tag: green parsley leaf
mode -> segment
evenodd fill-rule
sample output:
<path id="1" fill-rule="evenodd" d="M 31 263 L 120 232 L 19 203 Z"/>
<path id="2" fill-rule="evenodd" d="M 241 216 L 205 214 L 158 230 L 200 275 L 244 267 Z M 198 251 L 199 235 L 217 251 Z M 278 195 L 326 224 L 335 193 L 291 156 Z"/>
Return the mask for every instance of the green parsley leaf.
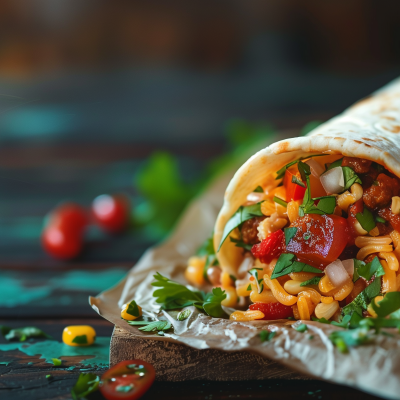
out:
<path id="1" fill-rule="evenodd" d="M 87 336 L 86 334 L 82 335 L 79 335 L 75 337 L 72 341 L 72 343 L 81 344 L 86 344 L 88 343 Z"/>
<path id="2" fill-rule="evenodd" d="M 212 289 L 212 293 L 209 293 L 206 297 L 205 301 L 203 304 L 203 308 L 205 312 L 209 315 L 213 317 L 221 318 L 226 316 L 226 312 L 222 309 L 221 302 L 227 297 L 225 292 L 219 287 Z"/>
<path id="3" fill-rule="evenodd" d="M 256 190 L 255 188 L 253 192 L 259 193 L 263 193 L 264 191 L 262 187 L 261 186 L 257 186 Z"/>
<path id="4" fill-rule="evenodd" d="M 357 213 L 356 216 L 357 221 L 359 222 L 363 229 L 369 232 L 373 229 L 374 229 L 376 225 L 373 214 L 365 207 L 362 213 Z"/>
<path id="5" fill-rule="evenodd" d="M 385 219 L 379 216 L 375 216 L 375 218 L 376 222 L 385 223 L 387 222 Z"/>
<path id="6" fill-rule="evenodd" d="M 270 279 L 274 279 L 288 274 L 294 272 L 305 272 L 320 273 L 322 271 L 307 264 L 295 261 L 295 254 L 286 253 L 281 255 L 278 260 L 275 266 L 272 274 Z"/>
<path id="7" fill-rule="evenodd" d="M 399 328 L 400 326 L 400 321 L 396 319 L 391 319 L 378 317 L 376 318 L 364 318 L 359 322 L 359 326 L 362 327 L 366 328 L 367 330 L 374 329 L 377 333 L 379 332 L 381 328 Z"/>
<path id="8" fill-rule="evenodd" d="M 99 383 L 100 381 L 100 377 L 92 373 L 81 373 L 79 376 L 77 381 L 71 391 L 72 398 L 75 400 L 78 400 L 82 398 L 86 398 L 89 394 L 94 392 L 98 390 Z"/>
<path id="9" fill-rule="evenodd" d="M 263 280 L 262 278 L 259 278 L 258 273 L 258 271 L 263 270 L 260 268 L 253 268 L 247 272 L 254 277 L 256 282 L 257 288 L 257 290 L 259 294 L 262 293 L 264 287 Z"/>
<path id="10" fill-rule="evenodd" d="M 35 327 L 26 327 L 22 328 L 10 329 L 6 327 L 3 327 L 6 329 L 2 329 L 2 332 L 8 332 L 4 335 L 6 340 L 12 340 L 17 339 L 20 341 L 24 341 L 30 338 L 38 338 L 43 337 L 51 339 L 51 336 L 48 335 L 41 330 Z"/>
<path id="11" fill-rule="evenodd" d="M 190 317 L 191 313 L 191 310 L 187 309 L 185 310 L 184 310 L 178 313 L 177 318 L 178 321 L 183 321 Z"/>
<path id="12" fill-rule="evenodd" d="M 248 206 L 241 206 L 236 212 L 229 220 L 225 226 L 220 244 L 219 243 L 218 251 L 219 251 L 223 243 L 233 230 L 239 227 L 246 221 L 254 217 L 263 216 L 261 209 L 261 202 L 259 203 Z"/>
<path id="13" fill-rule="evenodd" d="M 276 332 L 271 332 L 267 330 L 262 330 L 260 333 L 260 339 L 262 342 L 269 341 L 274 337 L 276 336 Z"/>
<path id="14" fill-rule="evenodd" d="M 304 332 L 308 330 L 308 329 L 307 325 L 302 323 L 302 324 L 297 325 L 299 326 L 294 327 L 295 330 L 299 332 Z"/>
<path id="15" fill-rule="evenodd" d="M 47 376 L 46 374 L 46 379 L 51 379 L 52 377 L 51 373 L 50 375 L 49 373 Z"/>
<path id="16" fill-rule="evenodd" d="M 154 321 L 147 324 L 147 325 L 137 329 L 147 332 L 158 331 L 165 331 L 170 329 L 172 325 L 171 324 L 169 321 Z"/>
<path id="17" fill-rule="evenodd" d="M 127 310 L 126 309 L 127 314 L 131 315 L 135 317 L 139 317 L 140 316 L 140 312 L 138 306 L 134 300 L 132 300 L 129 304 Z"/>
<path id="18" fill-rule="evenodd" d="M 357 183 L 362 184 L 362 181 L 354 171 L 352 168 L 345 166 L 347 167 L 342 167 L 344 179 L 344 190 L 348 190 L 354 183 Z"/>
<path id="19" fill-rule="evenodd" d="M 52 358 L 53 365 L 56 366 L 61 366 L 62 364 L 62 360 L 61 360 L 57 358 Z"/>
<path id="20" fill-rule="evenodd" d="M 400 309 L 400 292 L 390 292 L 385 295 L 383 299 L 377 303 L 376 303 L 374 298 L 371 302 L 371 305 L 374 310 L 378 316 L 383 318 L 396 311 Z"/>
<path id="21" fill-rule="evenodd" d="M 366 265 L 367 264 L 363 261 L 357 259 L 353 259 L 354 265 L 354 271 L 353 278 L 353 282 L 356 282 L 359 278 L 358 269 Z"/>
<path id="22" fill-rule="evenodd" d="M 318 285 L 318 284 L 322 277 L 321 276 L 317 276 L 301 283 L 300 285 L 301 287 L 311 285 Z"/>
<path id="23" fill-rule="evenodd" d="M 251 291 L 252 289 L 251 284 L 249 284 L 247 288 L 247 291 Z"/>
<path id="24" fill-rule="evenodd" d="M 325 197 L 317 198 L 313 198 L 313 201 L 320 199 L 318 203 L 315 207 L 319 210 L 326 214 L 333 214 L 336 206 L 336 198 L 333 196 L 323 196 Z M 309 213 L 313 213 L 312 209 Z"/>
<path id="25" fill-rule="evenodd" d="M 291 239 L 296 235 L 298 228 L 296 227 L 289 227 L 284 229 L 285 238 L 285 242 L 286 246 L 287 246 Z"/>
<path id="26" fill-rule="evenodd" d="M 373 275 L 378 276 L 376 277 L 382 276 L 385 274 L 384 270 L 380 262 L 378 257 L 375 257 L 370 263 L 366 264 L 365 263 L 358 260 L 358 264 L 356 269 L 356 262 L 355 264 L 355 268 L 353 278 L 354 283 L 359 277 L 363 277 L 365 280 L 369 281 L 372 277 Z"/>
<path id="27" fill-rule="evenodd" d="M 274 202 L 281 205 L 281 206 L 286 207 L 287 207 L 287 205 L 288 203 L 282 199 L 276 196 L 274 196 L 273 199 Z"/>
<path id="28" fill-rule="evenodd" d="M 230 241 L 234 243 L 235 243 L 235 247 L 239 247 L 243 248 L 248 251 L 251 251 L 252 246 L 253 246 L 252 244 L 248 244 L 239 239 L 237 239 L 230 237 Z"/>
<path id="29" fill-rule="evenodd" d="M 306 177 L 310 176 L 311 174 L 311 170 L 309 165 L 300 161 L 298 163 L 298 169 L 300 173 L 301 177 L 303 181 L 306 181 Z"/>
<path id="30" fill-rule="evenodd" d="M 306 185 L 298 178 L 296 177 L 298 176 L 293 175 L 292 178 L 291 182 L 296 184 L 304 188 L 306 188 Z"/>
<path id="31" fill-rule="evenodd" d="M 312 155 L 300 158 L 287 164 L 283 167 L 277 171 L 277 176 L 275 179 L 277 180 L 283 178 L 287 169 L 303 160 L 307 160 L 314 157 L 325 156 L 328 154 L 315 154 L 317 155 Z"/>
<path id="32" fill-rule="evenodd" d="M 370 343 L 372 339 L 368 334 L 368 330 L 364 328 L 359 328 L 352 330 L 340 330 L 332 332 L 329 336 L 329 338 L 336 347 L 338 347 L 338 350 L 344 353 L 348 352 L 348 347 L 353 347 L 365 344 Z"/>
<path id="33" fill-rule="evenodd" d="M 339 167 L 343 166 L 342 165 L 343 158 L 339 159 L 332 163 L 328 166 L 326 166 L 326 171 L 327 171 L 334 168 Z"/>

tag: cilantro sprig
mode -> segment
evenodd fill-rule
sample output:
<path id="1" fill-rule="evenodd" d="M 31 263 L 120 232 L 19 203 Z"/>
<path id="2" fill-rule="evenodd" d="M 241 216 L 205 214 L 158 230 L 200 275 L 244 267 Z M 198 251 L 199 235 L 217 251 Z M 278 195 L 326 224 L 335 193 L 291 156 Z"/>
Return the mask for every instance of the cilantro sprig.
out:
<path id="1" fill-rule="evenodd" d="M 44 332 L 38 328 L 34 327 L 29 327 L 17 328 L 13 329 L 6 326 L 0 326 L 0 331 L 6 340 L 14 340 L 25 341 L 30 338 L 44 338 L 53 339 Z"/>
<path id="2" fill-rule="evenodd" d="M 296 164 L 297 164 L 303 160 L 307 160 L 314 157 L 325 156 L 328 154 L 317 154 L 315 155 L 311 155 L 303 157 L 300 158 L 287 164 L 277 171 L 277 176 L 275 179 L 277 180 L 283 178 L 287 169 Z"/>
<path id="3" fill-rule="evenodd" d="M 286 253 L 280 256 L 275 266 L 272 274 L 270 279 L 274 279 L 288 274 L 294 272 L 304 272 L 321 273 L 321 270 L 318 269 L 307 264 L 295 261 L 296 256 L 294 254 Z"/>
<path id="4" fill-rule="evenodd" d="M 89 394 L 94 392 L 98 390 L 99 385 L 100 381 L 100 377 L 92 373 L 81 373 L 79 376 L 77 381 L 71 391 L 72 398 L 75 400 L 78 400 L 82 398 L 86 398 Z"/>
<path id="5" fill-rule="evenodd" d="M 152 286 L 160 288 L 153 292 L 153 297 L 155 297 L 158 304 L 160 304 L 162 309 L 169 310 L 178 309 L 193 305 L 200 310 L 213 317 L 226 317 L 226 313 L 222 309 L 221 303 L 226 297 L 225 291 L 220 288 L 213 288 L 211 293 L 206 294 L 202 291 L 197 291 L 191 290 L 185 286 L 177 282 L 173 281 L 157 272 L 154 276 L 155 280 L 152 284 Z"/>
<path id="6" fill-rule="evenodd" d="M 362 227 L 362 228 L 368 232 L 375 228 L 376 224 L 375 219 L 372 213 L 365 206 L 363 212 L 359 213 L 356 214 L 356 218 Z"/>

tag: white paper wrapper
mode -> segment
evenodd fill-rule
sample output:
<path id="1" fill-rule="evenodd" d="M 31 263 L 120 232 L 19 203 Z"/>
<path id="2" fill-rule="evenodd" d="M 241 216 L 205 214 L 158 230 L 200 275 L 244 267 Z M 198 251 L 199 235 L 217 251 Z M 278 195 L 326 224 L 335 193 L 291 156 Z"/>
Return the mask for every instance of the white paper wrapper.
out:
<path id="1" fill-rule="evenodd" d="M 153 280 L 153 275 L 158 272 L 179 282 L 186 284 L 183 274 L 188 258 L 193 255 L 213 229 L 219 211 L 222 205 L 225 190 L 233 174 L 228 174 L 216 180 L 207 191 L 193 201 L 183 216 L 171 237 L 160 245 L 148 250 L 123 281 L 114 287 L 90 299 L 91 307 L 103 317 L 134 335 L 151 340 L 165 340 L 185 344 L 197 349 L 206 349 L 211 348 L 228 351 L 247 350 L 275 360 L 302 373 L 332 382 L 351 386 L 387 398 L 400 399 L 400 343 L 398 334 L 392 336 L 378 335 L 371 344 L 353 348 L 346 354 L 340 353 L 333 345 L 327 336 L 338 327 L 307 321 L 309 331 L 302 333 L 297 331 L 292 327 L 293 321 L 257 321 L 244 323 L 209 317 L 194 310 L 190 318 L 184 321 L 176 321 L 173 317 L 176 313 L 159 313 L 159 307 L 152 296 L 153 288 L 150 284 Z M 139 331 L 136 327 L 129 325 L 120 318 L 120 310 L 123 304 L 134 299 L 148 316 L 171 320 L 174 327 L 173 333 L 166 333 L 164 337 Z M 279 333 L 269 342 L 260 342 L 259 333 L 263 328 Z M 395 170 L 392 160 L 393 155 L 386 153 L 386 161 Z M 400 84 L 397 83 L 396 107 L 399 107 Z M 370 137 L 363 125 L 365 141 Z M 283 157 L 282 163 L 290 162 L 290 157 Z M 384 157 L 384 153 L 378 152 L 380 156 Z M 398 109 L 396 119 L 400 116 Z M 315 336 L 310 341 L 310 335 Z"/>

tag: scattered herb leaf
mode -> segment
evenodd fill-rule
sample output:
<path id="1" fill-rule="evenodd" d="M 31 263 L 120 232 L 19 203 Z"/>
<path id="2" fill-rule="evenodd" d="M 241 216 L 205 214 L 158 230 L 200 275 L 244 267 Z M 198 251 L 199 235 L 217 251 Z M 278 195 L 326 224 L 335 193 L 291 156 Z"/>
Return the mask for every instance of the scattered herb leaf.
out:
<path id="1" fill-rule="evenodd" d="M 329 336 L 329 338 L 332 342 L 338 349 L 341 353 L 348 353 L 348 347 L 353 347 L 365 344 L 370 343 L 372 339 L 368 334 L 368 330 L 364 328 L 359 328 L 351 330 L 340 330 L 332 332 Z"/>
<path id="2" fill-rule="evenodd" d="M 252 244 L 248 244 L 243 241 L 239 239 L 237 239 L 230 237 L 230 241 L 234 243 L 236 247 L 239 247 L 243 248 L 248 251 L 251 251 L 252 246 L 253 246 Z"/>
<path id="3" fill-rule="evenodd" d="M 373 275 L 378 276 L 376 277 L 382 276 L 385 274 L 384 270 L 380 262 L 378 257 L 375 257 L 370 263 L 366 264 L 365 263 L 358 260 L 357 267 L 356 266 L 356 261 L 355 263 L 355 267 L 354 271 L 353 280 L 354 282 L 360 278 L 358 277 L 362 277 L 366 280 L 369 281 L 372 277 Z"/>
<path id="4" fill-rule="evenodd" d="M 51 373 L 50 375 L 49 373 L 47 376 L 46 374 L 46 379 L 51 379 L 52 377 Z"/>
<path id="5" fill-rule="evenodd" d="M 257 289 L 258 294 L 262 293 L 262 292 L 264 288 L 263 279 L 258 277 L 258 271 L 262 270 L 262 268 L 253 268 L 247 272 L 255 278 Z"/>
<path id="6" fill-rule="evenodd" d="M 379 216 L 375 216 L 375 218 L 376 222 L 385 223 L 386 223 L 386 220 L 383 218 Z"/>
<path id="7" fill-rule="evenodd" d="M 328 166 L 327 165 L 326 171 L 327 171 L 334 168 L 339 167 L 343 166 L 342 165 L 343 158 L 339 159 L 332 163 Z"/>
<path id="8" fill-rule="evenodd" d="M 140 316 L 140 312 L 137 304 L 134 299 L 129 304 L 127 310 L 126 309 L 127 314 L 131 315 L 135 317 L 139 317 Z"/>
<path id="9" fill-rule="evenodd" d="M 270 279 L 274 279 L 288 274 L 294 272 L 305 272 L 320 273 L 322 271 L 307 264 L 295 261 L 295 254 L 286 253 L 281 255 L 278 260 L 275 266 L 272 274 Z"/>
<path id="10" fill-rule="evenodd" d="M 363 229 L 369 232 L 373 229 L 374 229 L 376 225 L 373 214 L 365 207 L 362 213 L 357 213 L 356 216 L 357 221 L 359 222 Z"/>
<path id="11" fill-rule="evenodd" d="M 317 276 L 301 283 L 300 285 L 301 287 L 311 285 L 318 285 L 318 284 L 322 277 L 318 276 Z"/>
<path id="12" fill-rule="evenodd" d="M 72 398 L 75 400 L 78 400 L 82 398 L 86 398 L 89 394 L 95 392 L 98 388 L 100 380 L 100 377 L 92 373 L 80 373 L 77 381 L 71 391 Z"/>
<path id="13" fill-rule="evenodd" d="M 276 196 L 274 196 L 273 199 L 274 202 L 281 205 L 281 206 L 286 207 L 287 207 L 287 205 L 288 203 L 282 199 Z"/>
<path id="14" fill-rule="evenodd" d="M 35 327 L 28 327 L 12 329 L 7 327 L 2 327 L 2 332 L 8 332 L 5 334 L 3 334 L 7 340 L 12 340 L 17 339 L 20 341 L 24 341 L 30 338 L 38 338 L 43 337 L 51 339 L 51 336 L 48 335 L 41 330 Z"/>
<path id="15" fill-rule="evenodd" d="M 259 193 L 263 193 L 264 191 L 262 187 L 261 186 L 257 186 L 256 190 L 255 188 L 253 192 Z"/>
<path id="16" fill-rule="evenodd" d="M 170 329 L 172 325 L 171 324 L 169 321 L 152 321 L 154 322 L 149 322 L 147 325 L 137 329 L 147 332 L 158 331 L 165 331 Z"/>
<path id="17" fill-rule="evenodd" d="M 296 227 L 289 227 L 284 229 L 285 238 L 285 242 L 286 246 L 287 246 L 292 238 L 296 235 L 298 228 Z"/>
<path id="18" fill-rule="evenodd" d="M 374 298 L 371 302 L 371 306 L 378 316 L 383 318 L 396 311 L 400 309 L 400 292 L 390 292 L 385 295 L 383 299 L 377 303 L 376 303 Z"/>
<path id="19" fill-rule="evenodd" d="M 304 188 L 306 188 L 306 186 L 297 176 L 293 175 L 292 178 L 291 182 L 296 184 Z"/>
<path id="20" fill-rule="evenodd" d="M 276 336 L 276 332 L 271 332 L 267 330 L 262 330 L 260 333 L 260 339 L 262 342 L 269 341 L 274 337 Z"/>
<path id="21" fill-rule="evenodd" d="M 212 289 L 212 293 L 208 293 L 203 304 L 203 310 L 209 315 L 213 317 L 219 317 L 217 318 L 226 317 L 226 313 L 222 308 L 221 303 L 227 296 L 225 292 L 219 287 Z"/>
<path id="22" fill-rule="evenodd" d="M 304 332 L 308 330 L 308 329 L 307 325 L 302 323 L 302 324 L 297 325 L 299 326 L 294 327 L 295 330 L 299 332 Z"/>
<path id="23" fill-rule="evenodd" d="M 191 313 L 191 310 L 189 309 L 185 309 L 187 310 L 184 310 L 178 313 L 177 318 L 178 321 L 183 321 L 190 317 Z"/>
<path id="24" fill-rule="evenodd" d="M 252 289 L 251 284 L 249 284 L 247 288 L 247 291 L 251 291 Z"/>
<path id="25" fill-rule="evenodd" d="M 87 336 L 86 334 L 82 335 L 79 335 L 75 337 L 72 341 L 72 343 L 81 344 L 86 344 L 88 343 Z"/>
<path id="26" fill-rule="evenodd" d="M 61 366 L 62 364 L 62 360 L 61 360 L 57 358 L 52 358 L 53 365 L 56 366 Z"/>
<path id="27" fill-rule="evenodd" d="M 343 174 L 344 180 L 344 190 L 346 190 L 350 189 L 353 184 L 356 183 L 362 184 L 362 181 L 354 171 L 352 168 L 345 166 L 347 167 L 342 167 Z"/>

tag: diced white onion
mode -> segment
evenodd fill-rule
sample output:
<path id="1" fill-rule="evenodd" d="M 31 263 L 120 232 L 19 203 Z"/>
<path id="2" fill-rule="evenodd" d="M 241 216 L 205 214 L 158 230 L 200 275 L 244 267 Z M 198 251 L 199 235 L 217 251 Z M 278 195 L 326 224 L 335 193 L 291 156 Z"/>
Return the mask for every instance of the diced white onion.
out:
<path id="1" fill-rule="evenodd" d="M 307 163 L 310 167 L 311 173 L 314 177 L 319 178 L 322 173 L 324 172 L 324 168 L 315 160 L 312 157 L 310 160 L 306 161 L 306 165 Z"/>
<path id="2" fill-rule="evenodd" d="M 342 261 L 342 264 L 345 269 L 352 280 L 354 273 L 354 259 L 347 259 Z"/>
<path id="3" fill-rule="evenodd" d="M 336 194 L 342 192 L 344 189 L 344 180 L 343 171 L 341 167 L 336 167 L 330 170 L 329 170 L 320 176 L 321 183 L 325 190 L 329 194 Z"/>
<path id="4" fill-rule="evenodd" d="M 243 279 L 243 278 L 247 277 L 247 272 L 251 269 L 253 268 L 254 262 L 255 261 L 253 256 L 249 253 L 246 253 L 241 264 L 240 265 L 237 272 L 237 275 L 239 279 Z"/>
<path id="5" fill-rule="evenodd" d="M 325 268 L 325 272 L 331 282 L 335 287 L 339 287 L 341 286 L 350 279 L 348 274 L 341 261 L 338 259 L 330 264 Z"/>
<path id="6" fill-rule="evenodd" d="M 265 200 L 266 196 L 265 193 L 261 192 L 251 192 L 247 197 L 247 202 L 249 203 L 253 203 L 255 204 L 261 201 Z"/>

